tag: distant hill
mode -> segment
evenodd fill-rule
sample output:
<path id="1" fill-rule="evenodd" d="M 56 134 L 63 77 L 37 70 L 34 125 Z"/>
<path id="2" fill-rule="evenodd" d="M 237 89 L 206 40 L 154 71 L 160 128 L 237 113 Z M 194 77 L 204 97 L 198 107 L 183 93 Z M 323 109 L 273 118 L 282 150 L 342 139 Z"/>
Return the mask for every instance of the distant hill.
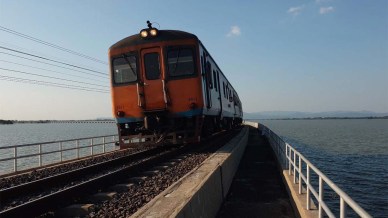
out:
<path id="1" fill-rule="evenodd" d="M 303 118 L 328 118 L 333 117 L 337 118 L 342 117 L 350 118 L 371 117 L 381 117 L 388 116 L 388 113 L 378 113 L 370 111 L 338 111 L 316 112 L 309 112 L 287 111 L 262 111 L 264 112 L 245 113 L 244 111 L 244 119 L 280 119 Z"/>

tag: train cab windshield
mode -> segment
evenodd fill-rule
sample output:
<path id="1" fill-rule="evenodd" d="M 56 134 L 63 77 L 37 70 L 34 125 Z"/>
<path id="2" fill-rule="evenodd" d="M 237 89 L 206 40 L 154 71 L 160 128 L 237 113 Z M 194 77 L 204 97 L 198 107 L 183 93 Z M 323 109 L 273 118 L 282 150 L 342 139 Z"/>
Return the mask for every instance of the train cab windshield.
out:
<path id="1" fill-rule="evenodd" d="M 195 74 L 195 72 L 193 54 L 193 50 L 190 48 L 173 48 L 168 50 L 167 56 L 168 64 L 168 73 L 170 77 L 173 77 L 190 76 Z"/>
<path id="2" fill-rule="evenodd" d="M 124 56 L 113 59 L 112 63 L 113 67 L 113 73 L 114 83 L 117 84 L 123 84 L 137 81 L 137 63 L 136 56 L 128 56 L 122 55 Z"/>
<path id="3" fill-rule="evenodd" d="M 149 53 L 144 55 L 145 73 L 147 80 L 155 80 L 160 78 L 161 74 L 160 70 L 159 55 L 158 53 Z"/>

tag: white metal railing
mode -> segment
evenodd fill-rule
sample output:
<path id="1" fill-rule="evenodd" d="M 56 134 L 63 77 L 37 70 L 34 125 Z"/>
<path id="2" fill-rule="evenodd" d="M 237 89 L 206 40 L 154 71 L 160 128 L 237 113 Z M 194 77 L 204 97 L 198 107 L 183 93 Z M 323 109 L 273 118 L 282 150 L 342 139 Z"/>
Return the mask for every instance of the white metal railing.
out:
<path id="1" fill-rule="evenodd" d="M 12 167 L 3 163 L 13 161 L 13 170 L 10 172 L 16 172 L 20 171 L 19 167 L 19 163 L 21 159 L 36 158 L 38 167 L 48 165 L 43 163 L 43 156 L 46 156 L 56 154 L 60 156 L 55 159 L 51 158 L 52 160 L 47 164 L 50 164 L 63 161 L 64 159 L 69 160 L 76 159 L 87 156 L 92 156 L 98 154 L 109 152 L 116 149 L 115 143 L 116 143 L 118 136 L 116 135 L 109 135 L 105 136 L 100 136 L 85 138 L 81 138 L 66 140 L 37 143 L 8 146 L 0 147 L 0 164 L 8 168 Z M 37 166 L 29 162 L 24 164 L 23 170 L 36 167 Z M 0 170 L 0 174 L 10 173 L 4 170 Z M 89 152 L 86 150 L 89 149 Z"/>
<path id="2" fill-rule="evenodd" d="M 306 210 L 311 210 L 311 200 L 312 202 L 311 193 L 318 204 L 318 214 L 320 218 L 324 216 L 323 211 L 329 217 L 335 217 L 332 211 L 324 200 L 324 192 L 325 194 L 324 185 L 326 184 L 340 197 L 340 205 L 339 209 L 340 217 L 343 218 L 347 216 L 347 206 L 351 207 L 360 217 L 372 217 L 363 209 L 350 197 L 336 185 L 298 151 L 293 147 L 287 143 L 274 132 L 264 125 L 253 122 L 245 121 L 244 123 L 260 129 L 263 135 L 267 137 L 276 156 L 283 170 L 288 170 L 288 174 L 293 176 L 293 183 L 298 185 L 298 192 L 300 195 L 304 191 L 306 195 Z M 317 175 L 319 184 L 318 191 L 312 186 L 312 181 L 311 170 Z M 303 168 L 305 168 L 305 175 Z"/>

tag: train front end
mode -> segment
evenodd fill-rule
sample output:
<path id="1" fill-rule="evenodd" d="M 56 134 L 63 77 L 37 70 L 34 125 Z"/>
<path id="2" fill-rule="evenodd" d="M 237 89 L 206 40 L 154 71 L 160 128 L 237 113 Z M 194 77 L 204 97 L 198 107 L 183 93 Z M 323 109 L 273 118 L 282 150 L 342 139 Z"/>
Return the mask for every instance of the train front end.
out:
<path id="1" fill-rule="evenodd" d="M 143 29 L 140 33 L 126 38 L 113 45 L 109 50 L 111 79 L 112 110 L 116 119 L 120 140 L 121 149 L 135 144 L 146 142 L 158 142 L 168 140 L 174 143 L 178 143 L 182 141 L 199 140 L 202 113 L 203 103 L 201 88 L 201 79 L 199 71 L 198 46 L 198 40 L 195 35 L 181 31 L 159 30 L 150 26 L 146 29 Z"/>

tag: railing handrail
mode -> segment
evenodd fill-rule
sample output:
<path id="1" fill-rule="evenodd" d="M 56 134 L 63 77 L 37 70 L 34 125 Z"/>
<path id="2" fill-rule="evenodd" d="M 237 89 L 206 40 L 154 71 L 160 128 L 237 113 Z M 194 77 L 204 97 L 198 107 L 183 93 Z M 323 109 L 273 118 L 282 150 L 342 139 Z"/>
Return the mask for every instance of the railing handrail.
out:
<path id="1" fill-rule="evenodd" d="M 8 149 L 18 147 L 18 148 L 21 147 L 33 146 L 38 145 L 51 144 L 65 142 L 80 140 L 88 140 L 98 138 L 108 137 L 117 136 L 117 134 L 112 134 L 114 135 L 95 136 L 91 137 L 79 138 L 63 140 L 52 141 L 36 143 L 27 144 L 23 144 L 7 146 L 0 146 L 0 149 Z"/>
<path id="2" fill-rule="evenodd" d="M 329 217 L 335 217 L 332 212 L 323 199 L 323 187 L 324 183 L 328 185 L 334 192 L 340 196 L 340 218 L 346 217 L 346 205 L 349 205 L 359 216 L 364 217 L 372 217 L 349 196 L 343 191 L 331 180 L 298 151 L 288 143 L 267 127 L 265 125 L 259 124 L 256 122 L 244 121 L 245 124 L 261 129 L 262 133 L 266 135 L 266 137 L 274 139 L 275 136 L 277 141 L 273 140 L 276 143 L 277 149 L 272 148 L 276 155 L 278 162 L 282 161 L 286 157 L 288 167 L 289 175 L 293 174 L 294 178 L 294 184 L 299 183 L 299 194 L 302 194 L 302 181 L 305 183 L 307 195 L 306 196 L 307 206 L 307 210 L 311 209 L 309 205 L 311 200 L 309 193 L 311 191 L 318 202 L 319 213 L 319 217 L 322 217 L 322 212 L 321 207 Z M 317 174 L 319 180 L 319 192 L 311 185 L 309 173 L 310 168 Z M 305 166 L 306 164 L 307 177 L 303 174 L 302 165 L 304 160 Z M 279 151 L 281 150 L 281 143 L 286 146 L 285 153 Z M 296 178 L 296 172 L 298 172 L 299 178 Z M 283 168 L 286 167 L 280 163 Z M 300 160 L 297 163 L 296 159 Z M 273 146 L 272 142 L 269 143 Z"/>
<path id="3" fill-rule="evenodd" d="M 287 142 L 286 144 L 295 151 L 297 155 L 301 157 L 305 163 L 307 163 L 312 170 L 325 181 L 325 183 L 335 191 L 340 197 L 344 199 L 347 204 L 354 210 L 356 211 L 359 210 L 359 213 L 368 213 L 360 207 L 352 198 L 343 191 L 331 180 L 323 173 L 316 167 L 306 158 L 299 152 L 290 145 Z"/>
<path id="4" fill-rule="evenodd" d="M 17 156 L 18 159 L 26 158 L 31 157 L 42 155 L 50 154 L 55 153 L 67 151 L 80 149 L 93 147 L 100 146 L 104 146 L 105 144 L 114 143 L 114 141 L 110 141 L 112 142 L 108 142 L 96 144 L 83 146 L 69 148 L 58 150 L 48 151 L 46 152 L 34 153 L 26 155 Z M 6 161 L 15 159 L 15 157 L 10 157 L 8 158 L 0 159 L 0 161 Z"/>
<path id="5" fill-rule="evenodd" d="M 109 135 L 80 138 L 73 139 L 52 141 L 46 142 L 26 144 L 0 147 L 0 150 L 12 149 L 10 154 L 14 153 L 12 157 L 1 158 L 0 162 L 11 161 L 13 160 L 13 172 L 18 172 L 18 160 L 20 159 L 34 157 L 38 157 L 38 168 L 44 165 L 42 162 L 42 156 L 55 153 L 60 153 L 60 159 L 54 162 L 63 162 L 63 153 L 69 151 L 76 150 L 76 157 L 67 160 L 78 159 L 81 157 L 89 156 L 93 156 L 97 154 L 101 154 L 101 152 L 95 154 L 94 147 L 102 147 L 102 153 L 106 153 L 106 145 L 112 145 L 116 143 L 117 134 L 114 135 Z M 23 154 L 19 155 L 18 148 L 25 148 L 28 147 L 36 147 L 33 149 L 38 149 L 38 151 L 34 150 L 30 151 L 30 153 L 23 152 Z M 41 148 L 45 145 L 51 145 L 55 146 L 55 150 L 51 150 L 43 152 Z M 79 152 L 86 148 L 90 148 L 90 153 L 83 156 Z M 74 143 L 73 147 L 63 146 L 63 143 L 68 142 Z M 80 142 L 84 141 L 88 140 L 87 144 L 80 146 Z M 102 140 L 102 142 L 94 143 L 96 139 Z M 111 136 L 113 140 L 105 140 L 110 138 Z M 34 167 L 30 167 L 27 169 L 36 168 Z M 6 174 L 0 174 L 1 176 Z"/>

